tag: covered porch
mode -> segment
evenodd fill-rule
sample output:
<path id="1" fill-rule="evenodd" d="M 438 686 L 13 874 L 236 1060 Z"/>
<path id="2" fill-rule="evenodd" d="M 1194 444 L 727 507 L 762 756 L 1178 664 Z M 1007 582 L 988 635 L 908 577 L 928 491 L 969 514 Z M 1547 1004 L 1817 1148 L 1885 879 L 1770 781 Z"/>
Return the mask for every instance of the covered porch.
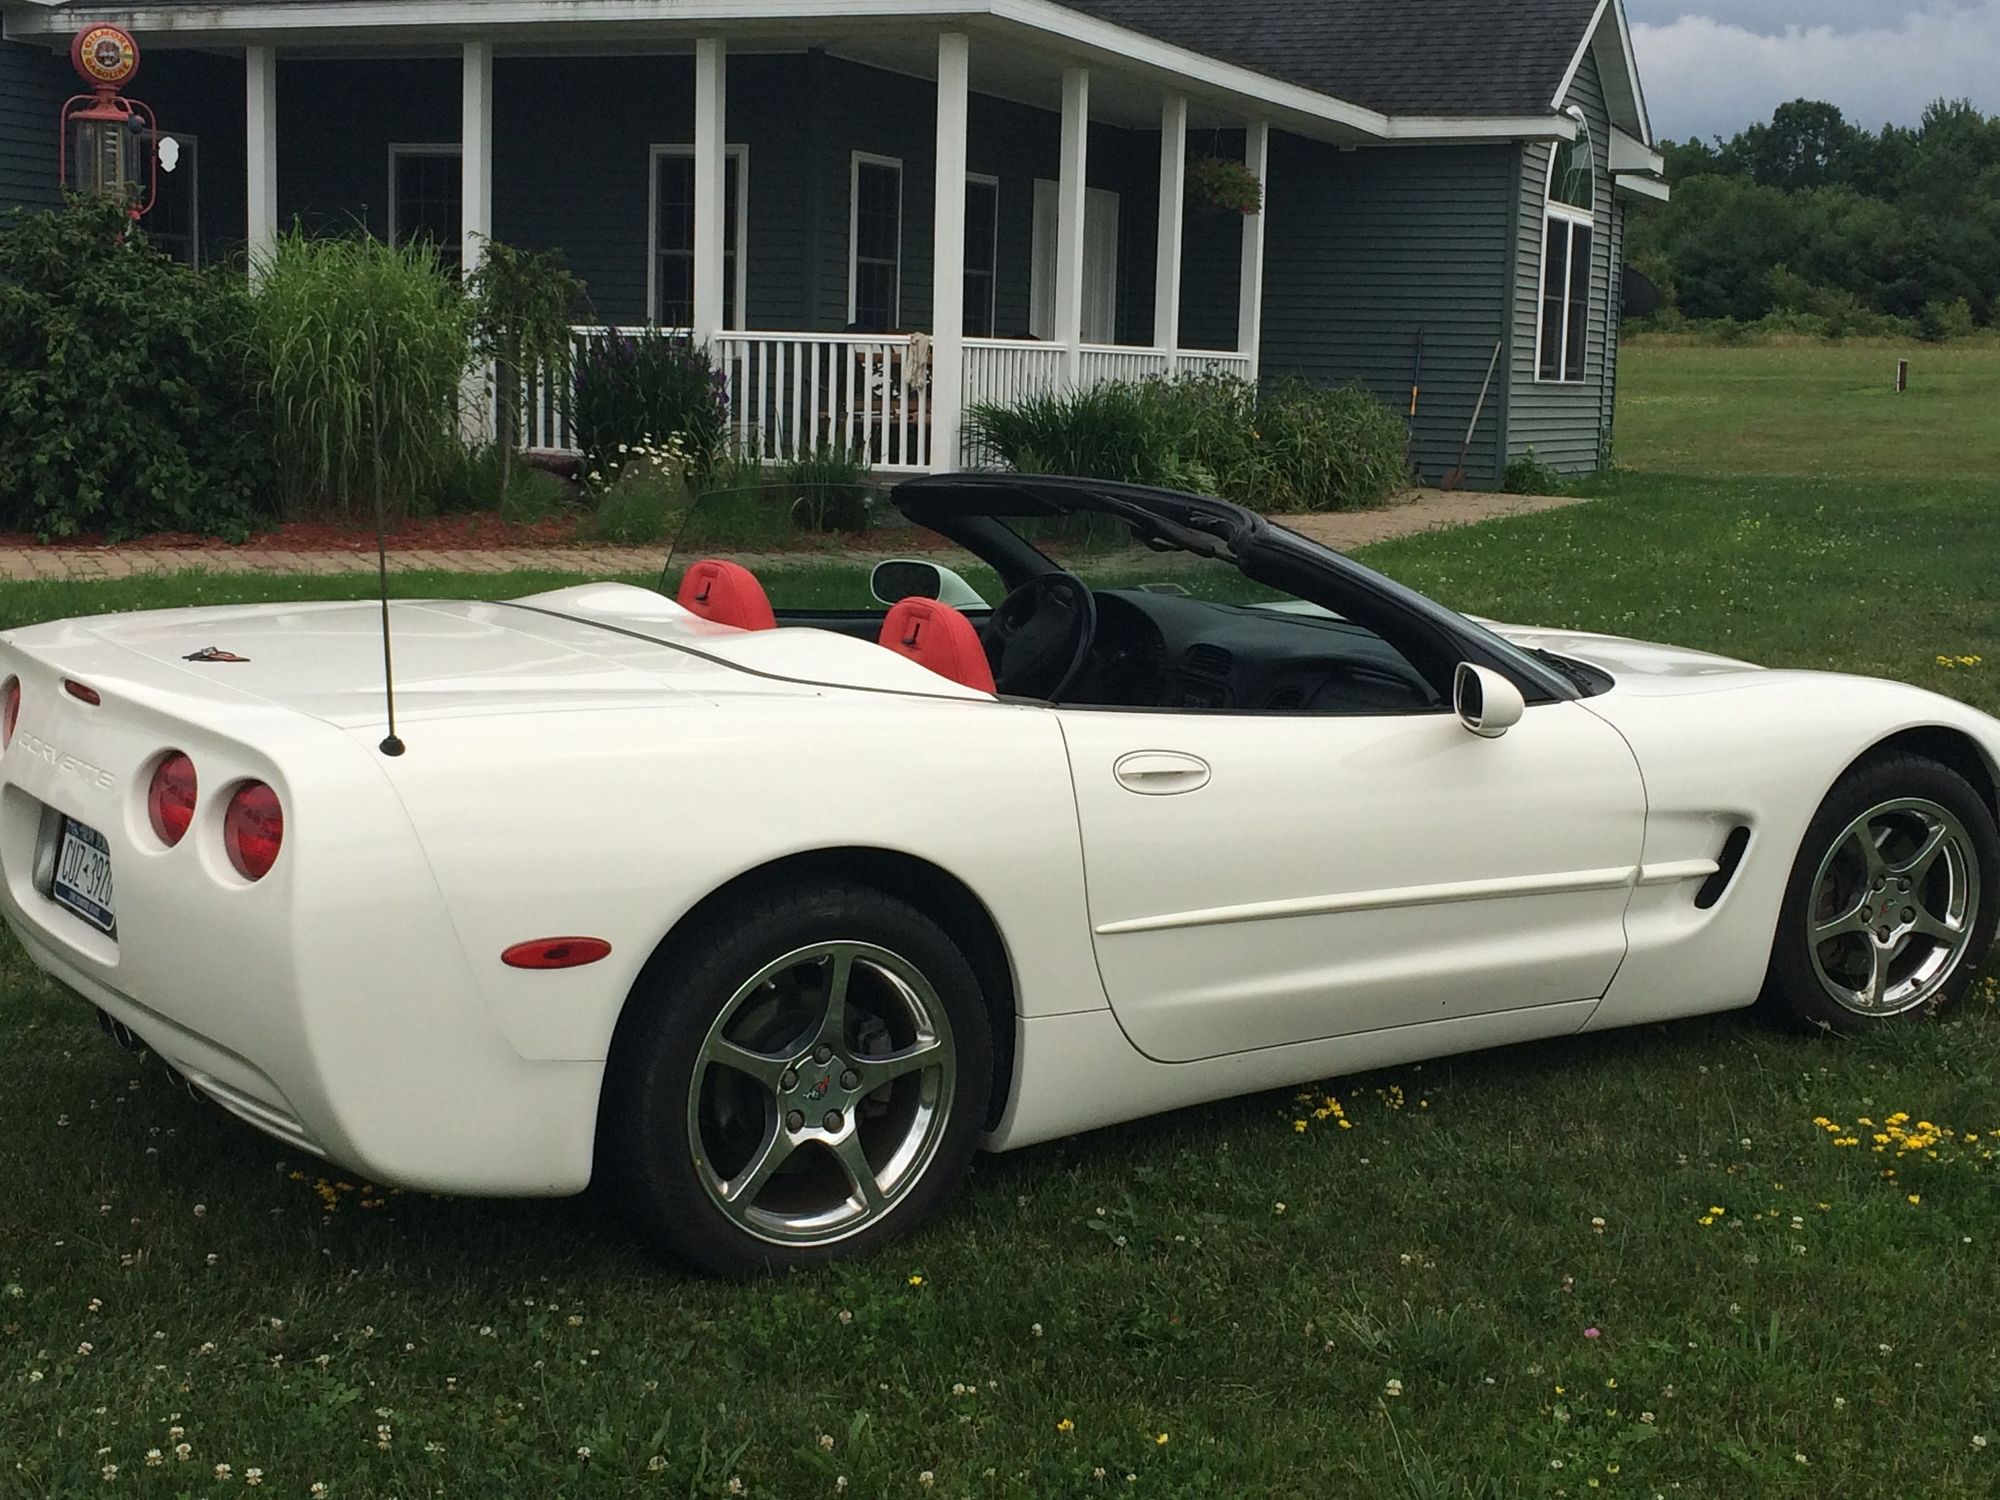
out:
<path id="1" fill-rule="evenodd" d="M 232 135 L 241 140 L 241 220 L 252 270 L 283 228 L 429 239 L 465 270 L 475 267 L 488 239 L 561 252 L 589 287 L 593 321 L 577 329 L 578 342 L 672 328 L 706 344 L 727 384 L 731 427 L 743 456 L 776 461 L 830 446 L 859 451 L 879 470 L 918 472 L 978 461 L 964 434 L 967 408 L 1109 381 L 1206 369 L 1252 377 L 1258 368 L 1266 216 L 1189 205 L 1189 157 L 1225 156 L 1267 183 L 1272 121 L 1253 101 L 1152 68 L 1063 53 L 994 31 L 872 28 L 850 37 L 650 33 L 622 56 L 560 48 L 540 39 L 480 40 L 386 52 L 250 44 L 242 50 L 242 114 L 228 121 L 222 60 L 156 49 L 149 55 L 163 114 L 195 121 L 210 183 L 230 172 Z M 530 447 L 574 448 L 558 390 L 532 382 L 521 432 Z M 232 186 L 217 183 L 207 217 L 226 233 Z M 1322 120 L 1319 131 L 1363 135 Z"/>

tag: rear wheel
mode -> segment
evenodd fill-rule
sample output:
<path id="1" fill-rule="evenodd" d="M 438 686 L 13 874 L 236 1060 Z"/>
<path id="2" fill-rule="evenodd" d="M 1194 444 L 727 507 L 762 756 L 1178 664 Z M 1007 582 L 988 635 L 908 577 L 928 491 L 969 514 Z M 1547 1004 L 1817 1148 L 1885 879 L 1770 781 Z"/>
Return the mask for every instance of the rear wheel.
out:
<path id="1" fill-rule="evenodd" d="M 1961 998 L 1993 936 L 2000 874 L 2000 843 L 1991 809 L 1961 775 L 1940 764 L 1914 755 L 1892 755 L 1859 767 L 1833 789 L 1808 830 L 1788 884 L 1764 999 L 1778 1014 L 1800 1024 L 1849 1032 L 1940 1013 Z"/>
<path id="2" fill-rule="evenodd" d="M 607 1082 L 604 1144 L 616 1187 L 649 1244 L 711 1270 L 728 1273 L 811 1264 L 862 1253 L 922 1221 L 949 1194 L 968 1164 L 989 1099 L 992 1050 L 987 1008 L 970 965 L 945 933 L 914 908 L 869 888 L 826 885 L 763 897 L 692 932 L 648 980 Z"/>

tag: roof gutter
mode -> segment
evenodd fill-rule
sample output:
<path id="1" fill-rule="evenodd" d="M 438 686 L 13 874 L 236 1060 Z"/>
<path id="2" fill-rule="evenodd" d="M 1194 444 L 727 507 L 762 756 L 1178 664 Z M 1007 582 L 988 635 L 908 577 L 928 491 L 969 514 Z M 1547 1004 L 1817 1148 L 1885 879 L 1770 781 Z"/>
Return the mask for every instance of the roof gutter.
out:
<path id="1" fill-rule="evenodd" d="M 405 43 L 479 39 L 505 43 L 555 29 L 574 36 L 602 29 L 629 36 L 632 27 L 669 27 L 686 37 L 721 28 L 750 26 L 766 34 L 829 25 L 930 24 L 940 26 L 985 26 L 1029 33 L 1121 71 L 1150 73 L 1160 82 L 1307 135 L 1392 142 L 1481 142 L 1573 139 L 1576 127 L 1557 112 L 1519 116 L 1397 116 L 1373 110 L 1086 15 L 1052 0 L 559 0 L 219 0 L 197 5 L 138 2 L 94 7 L 88 19 L 114 21 L 147 40 L 195 45 L 353 45 L 364 36 Z M 83 16 L 52 0 L 4 0 L 5 36 L 19 40 L 65 41 Z"/>

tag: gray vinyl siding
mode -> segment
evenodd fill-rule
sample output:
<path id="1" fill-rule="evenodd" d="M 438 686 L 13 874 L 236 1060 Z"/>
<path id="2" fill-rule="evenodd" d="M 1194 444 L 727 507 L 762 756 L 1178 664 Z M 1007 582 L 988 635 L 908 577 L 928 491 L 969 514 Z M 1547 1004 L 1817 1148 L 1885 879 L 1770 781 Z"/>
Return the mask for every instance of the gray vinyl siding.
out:
<path id="1" fill-rule="evenodd" d="M 83 88 L 64 56 L 23 43 L 0 40 L 0 212 L 19 207 L 51 206 L 59 201 L 58 117 L 63 101 Z"/>
<path id="2" fill-rule="evenodd" d="M 1422 477 L 1434 481 L 1455 464 L 1497 342 L 1504 341 L 1508 288 L 1508 229 L 1518 156 L 1507 146 L 1379 147 L 1347 151 L 1281 133 L 1274 137 L 1269 189 L 1260 372 L 1265 379 L 1295 375 L 1326 385 L 1360 381 L 1401 413 L 1408 408 L 1415 334 L 1424 333 L 1423 379 L 1412 457 Z M 1467 460 L 1473 482 L 1492 484 L 1499 474 L 1504 401 L 1497 372 Z"/>
<path id="3" fill-rule="evenodd" d="M 1520 149 L 1519 197 L 1514 248 L 1515 286 L 1507 447 L 1510 458 L 1525 457 L 1531 449 L 1536 459 L 1561 473 L 1588 473 L 1599 465 L 1601 431 L 1607 427 L 1615 367 L 1615 335 L 1612 291 L 1622 229 L 1622 210 L 1615 205 L 1608 167 L 1609 121 L 1595 59 L 1587 54 L 1567 101 L 1582 108 L 1591 126 L 1597 165 L 1589 326 L 1584 380 L 1572 384 L 1538 380 L 1537 351 L 1546 184 L 1553 146 L 1533 143 Z"/>

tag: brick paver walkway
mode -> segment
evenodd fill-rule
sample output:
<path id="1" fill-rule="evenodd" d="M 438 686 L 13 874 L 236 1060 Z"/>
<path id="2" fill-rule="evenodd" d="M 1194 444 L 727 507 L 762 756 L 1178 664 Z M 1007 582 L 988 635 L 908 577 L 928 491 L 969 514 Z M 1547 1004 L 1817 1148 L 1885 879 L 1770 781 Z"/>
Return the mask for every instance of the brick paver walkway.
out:
<path id="1" fill-rule="evenodd" d="M 0 580 L 98 580 L 189 571 L 286 575 L 322 575 L 372 572 L 376 566 L 375 551 L 287 551 L 262 548 L 149 548 L 141 546 L 83 547 L 0 548 Z M 1288 517 L 1285 524 L 1343 551 L 1396 537 L 1576 504 L 1573 497 L 1529 497 L 1466 491 L 1454 492 L 1415 490 L 1391 505 L 1373 511 Z M 476 573 L 542 570 L 603 576 L 649 573 L 661 567 L 664 549 L 580 545 L 461 550 L 391 549 L 388 562 L 393 571 L 427 570 Z M 784 554 L 791 561 L 836 554 Z"/>

